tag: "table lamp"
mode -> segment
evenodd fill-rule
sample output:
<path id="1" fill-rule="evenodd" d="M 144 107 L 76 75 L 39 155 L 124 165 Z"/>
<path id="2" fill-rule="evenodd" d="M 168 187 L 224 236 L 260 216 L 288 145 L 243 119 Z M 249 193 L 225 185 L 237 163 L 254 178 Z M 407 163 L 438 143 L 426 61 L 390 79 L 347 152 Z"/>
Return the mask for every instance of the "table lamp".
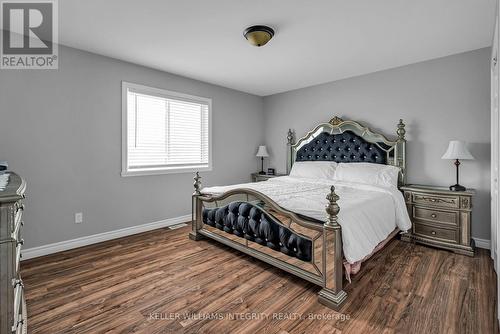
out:
<path id="1" fill-rule="evenodd" d="M 263 175 L 267 174 L 264 172 L 263 165 L 264 157 L 269 157 L 269 155 L 267 151 L 267 149 L 265 145 L 261 145 L 260 147 L 259 145 L 258 151 L 256 155 L 256 156 L 261 158 L 261 170 L 259 173 L 259 174 Z"/>
<path id="2" fill-rule="evenodd" d="M 474 158 L 468 150 L 465 142 L 457 140 L 449 141 L 449 145 L 447 150 L 441 158 L 444 159 L 455 160 L 454 165 L 455 163 L 456 169 L 456 184 L 449 187 L 450 190 L 455 191 L 465 191 L 466 189 L 465 187 L 459 184 L 459 172 L 460 160 L 473 160 Z"/>

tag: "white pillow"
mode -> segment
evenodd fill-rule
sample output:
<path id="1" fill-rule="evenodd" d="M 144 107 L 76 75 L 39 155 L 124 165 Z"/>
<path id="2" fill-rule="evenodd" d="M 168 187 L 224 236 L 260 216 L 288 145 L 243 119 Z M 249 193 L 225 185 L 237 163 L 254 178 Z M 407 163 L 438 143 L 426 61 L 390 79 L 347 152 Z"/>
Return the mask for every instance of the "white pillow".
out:
<path id="1" fill-rule="evenodd" d="M 290 172 L 290 176 L 295 177 L 314 179 L 328 179 L 333 180 L 334 178 L 336 168 L 338 164 L 332 161 L 304 161 L 302 162 L 296 162 L 294 163 Z"/>
<path id="2" fill-rule="evenodd" d="M 389 187 L 397 187 L 398 183 L 398 178 L 400 169 L 397 167 L 389 165 L 370 163 L 339 163 L 335 173 L 335 180 L 363 183 L 368 184 Z"/>

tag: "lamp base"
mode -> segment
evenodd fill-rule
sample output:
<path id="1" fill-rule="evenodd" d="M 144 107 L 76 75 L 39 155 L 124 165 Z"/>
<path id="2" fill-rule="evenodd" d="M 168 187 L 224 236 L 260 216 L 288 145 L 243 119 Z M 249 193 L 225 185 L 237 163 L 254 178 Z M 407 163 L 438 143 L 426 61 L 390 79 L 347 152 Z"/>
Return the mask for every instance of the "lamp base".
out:
<path id="1" fill-rule="evenodd" d="M 464 186 L 457 184 L 451 186 L 448 188 L 452 191 L 466 191 L 466 188 Z"/>
<path id="2" fill-rule="evenodd" d="M 266 172 L 265 171 L 261 171 L 257 174 L 262 175 L 266 175 Z"/>

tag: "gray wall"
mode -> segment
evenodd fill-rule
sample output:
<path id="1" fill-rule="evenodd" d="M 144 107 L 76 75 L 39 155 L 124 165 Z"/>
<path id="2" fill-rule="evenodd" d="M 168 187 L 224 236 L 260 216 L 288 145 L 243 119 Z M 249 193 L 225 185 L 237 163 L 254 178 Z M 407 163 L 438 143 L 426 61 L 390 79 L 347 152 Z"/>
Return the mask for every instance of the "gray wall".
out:
<path id="1" fill-rule="evenodd" d="M 379 72 L 270 96 L 264 98 L 265 124 L 265 141 L 269 148 L 271 157 L 270 165 L 285 171 L 285 155 L 286 133 L 288 128 L 294 129 L 299 138 L 320 122 L 327 121 L 334 115 L 360 121 L 375 130 L 394 135 L 398 119 L 403 118 L 407 125 L 408 153 L 408 181 L 412 183 L 430 184 L 447 186 L 454 183 L 454 167 L 451 161 L 440 159 L 451 139 L 460 139 L 468 142 L 476 161 L 464 161 L 461 170 L 461 184 L 478 189 L 474 207 L 472 233 L 474 237 L 490 239 L 490 90 L 489 65 L 490 47 L 474 51 Z"/>
<path id="2" fill-rule="evenodd" d="M 12 169 L 26 178 L 28 183 L 25 237 L 27 248 L 180 216 L 190 213 L 190 196 L 192 192 L 192 173 L 121 178 L 121 80 L 207 97 L 213 98 L 213 172 L 202 173 L 204 185 L 235 183 L 249 180 L 249 174 L 258 169 L 258 160 L 254 155 L 263 137 L 263 117 L 262 98 L 93 54 L 61 46 L 59 70 L 2 70 L 0 74 L 0 159 L 8 160 Z M 78 225 L 74 223 L 74 212 L 84 212 L 84 222 Z"/>

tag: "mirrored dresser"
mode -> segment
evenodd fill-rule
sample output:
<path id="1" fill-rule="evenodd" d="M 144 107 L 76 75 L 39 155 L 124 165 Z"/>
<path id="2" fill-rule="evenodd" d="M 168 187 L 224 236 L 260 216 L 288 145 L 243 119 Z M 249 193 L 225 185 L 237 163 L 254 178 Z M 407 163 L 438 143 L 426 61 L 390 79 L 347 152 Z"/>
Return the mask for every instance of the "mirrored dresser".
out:
<path id="1" fill-rule="evenodd" d="M 26 305 L 24 295 L 24 288 L 20 273 L 20 266 L 21 250 L 23 243 L 22 234 L 24 203 L 26 183 L 20 176 L 12 172 L 6 172 L 10 175 L 7 185 L 4 190 L 0 191 L 0 301 L 0 334 L 23 333 L 27 333 L 27 320 Z"/>

